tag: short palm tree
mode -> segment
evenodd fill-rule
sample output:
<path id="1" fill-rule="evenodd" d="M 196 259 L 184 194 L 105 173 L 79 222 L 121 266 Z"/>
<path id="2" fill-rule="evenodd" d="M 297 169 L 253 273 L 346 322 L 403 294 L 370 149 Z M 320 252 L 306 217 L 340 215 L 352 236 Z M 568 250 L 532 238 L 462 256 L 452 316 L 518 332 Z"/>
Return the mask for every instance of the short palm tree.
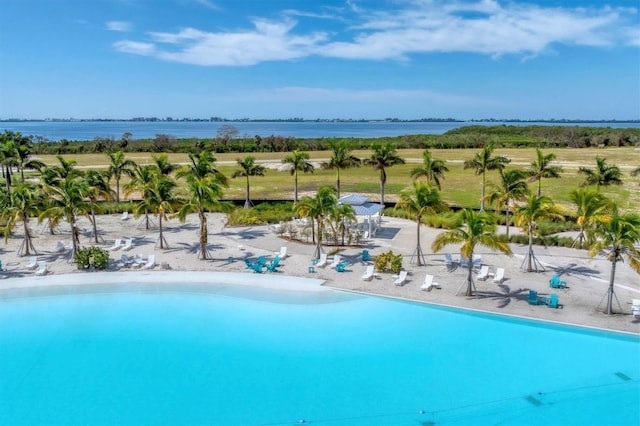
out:
<path id="1" fill-rule="evenodd" d="M 153 186 L 159 172 L 157 167 L 152 165 L 136 165 L 133 175 L 129 183 L 124 186 L 124 193 L 127 197 L 133 193 L 137 193 L 139 198 L 145 199 L 149 197 Z M 136 208 L 137 213 L 133 212 L 139 216 L 144 214 L 145 227 L 146 231 L 150 229 L 149 209 L 145 208 L 143 212 Z"/>
<path id="2" fill-rule="evenodd" d="M 472 296 L 475 288 L 473 277 L 473 256 L 476 245 L 483 245 L 493 250 L 497 250 L 511 256 L 511 250 L 507 243 L 498 239 L 496 231 L 496 227 L 494 217 L 484 212 L 475 212 L 471 209 L 465 209 L 460 212 L 462 223 L 459 227 L 441 233 L 437 236 L 432 244 L 432 248 L 434 252 L 438 252 L 448 245 L 462 243 L 461 248 L 461 255 L 469 260 L 468 264 L 466 296 Z"/>
<path id="3" fill-rule="evenodd" d="M 315 169 L 314 165 L 308 161 L 310 158 L 309 153 L 295 150 L 291 154 L 285 157 L 281 162 L 291 165 L 290 174 L 294 176 L 294 202 L 298 203 L 298 171 L 307 172 L 313 173 Z"/>
<path id="4" fill-rule="evenodd" d="M 250 208 L 252 204 L 250 200 L 250 176 L 264 176 L 267 169 L 263 166 L 256 163 L 256 158 L 253 156 L 247 156 L 243 159 L 236 159 L 237 163 L 240 168 L 233 173 L 232 178 L 245 177 L 246 179 L 246 194 L 244 208 L 246 209 Z"/>
<path id="5" fill-rule="evenodd" d="M 322 185 L 318 190 L 315 197 L 305 196 L 297 203 L 294 206 L 294 210 L 299 217 L 311 217 L 315 219 L 317 228 L 318 235 L 316 240 L 316 246 L 313 257 L 318 259 L 322 252 L 322 237 L 325 220 L 337 206 L 337 191 L 335 187 L 328 185 Z"/>
<path id="6" fill-rule="evenodd" d="M 345 236 L 349 222 L 355 220 L 356 217 L 355 210 L 351 204 L 338 204 L 335 209 L 331 210 L 329 217 L 330 221 L 329 222 L 333 235 L 334 243 L 338 245 L 338 236 L 340 233 L 341 239 L 341 245 L 345 245 Z"/>
<path id="7" fill-rule="evenodd" d="M 0 221 L 5 222 L 4 230 L 5 242 L 15 224 L 22 222 L 24 238 L 22 243 L 18 251 L 19 256 L 25 255 L 38 254 L 33 244 L 31 232 L 29 226 L 29 221 L 32 216 L 36 216 L 40 210 L 42 198 L 41 193 L 38 187 L 29 183 L 23 183 L 18 186 L 8 195 L 8 204 L 0 214 Z"/>
<path id="8" fill-rule="evenodd" d="M 465 160 L 464 165 L 464 169 L 474 169 L 476 175 L 482 175 L 482 189 L 480 201 L 480 211 L 485 211 L 486 172 L 490 170 L 503 169 L 511 160 L 503 156 L 492 157 L 493 152 L 495 149 L 495 143 L 489 143 L 483 147 L 481 151 L 479 151 L 473 159 Z"/>
<path id="9" fill-rule="evenodd" d="M 425 176 L 428 184 L 435 184 L 438 190 L 441 190 L 441 180 L 444 180 L 444 173 L 449 171 L 444 160 L 438 159 L 433 159 L 429 150 L 425 150 L 423 153 L 423 165 L 415 168 L 411 171 L 411 178 L 415 180 Z"/>
<path id="10" fill-rule="evenodd" d="M 562 171 L 562 167 L 550 164 L 556 159 L 556 155 L 552 153 L 544 155 L 540 149 L 536 149 L 536 159 L 531 164 L 527 172 L 530 177 L 528 181 L 533 182 L 538 181 L 537 196 L 541 197 L 541 183 L 543 178 L 560 178 L 560 174 Z"/>
<path id="11" fill-rule="evenodd" d="M 377 143 L 373 143 L 372 148 L 373 152 L 370 158 L 366 160 L 366 164 L 371 165 L 374 169 L 379 171 L 380 187 L 380 204 L 384 206 L 384 190 L 387 179 L 386 169 L 398 164 L 405 164 L 405 160 L 397 155 L 396 147 L 391 141 L 383 144 Z"/>
<path id="12" fill-rule="evenodd" d="M 169 220 L 169 214 L 173 213 L 178 205 L 180 201 L 174 196 L 173 192 L 177 185 L 173 178 L 166 176 L 162 176 L 157 171 L 146 196 L 135 208 L 134 213 L 139 216 L 143 212 L 150 212 L 158 217 L 159 237 L 156 245 L 161 249 L 169 248 L 168 242 L 164 236 L 163 229 L 163 221 Z"/>
<path id="13" fill-rule="evenodd" d="M 410 215 L 415 217 L 417 225 L 417 233 L 416 248 L 412 260 L 415 256 L 417 267 L 426 264 L 421 246 L 420 237 L 420 230 L 422 223 L 422 219 L 426 216 L 435 215 L 448 209 L 448 205 L 441 199 L 441 195 L 437 188 L 426 183 L 418 181 L 414 181 L 412 190 L 402 192 L 398 201 L 395 206 L 395 209 L 401 209 L 407 211 Z"/>
<path id="14" fill-rule="evenodd" d="M 329 147 L 333 153 L 332 157 L 329 161 L 322 164 L 323 169 L 336 169 L 336 179 L 337 197 L 340 198 L 341 190 L 340 170 L 360 166 L 362 162 L 359 158 L 351 154 L 347 140 L 330 140 L 328 144 Z"/>
<path id="15" fill-rule="evenodd" d="M 573 243 L 573 247 L 583 248 L 585 244 L 590 245 L 594 242 L 592 232 L 594 230 L 596 223 L 603 221 L 609 215 L 612 204 L 608 198 L 599 192 L 591 188 L 576 188 L 569 193 L 569 198 L 576 208 L 573 214 L 580 229 L 579 233 Z"/>
<path id="16" fill-rule="evenodd" d="M 525 256 L 521 266 L 522 271 L 533 272 L 545 271 L 544 267 L 537 259 L 533 251 L 533 238 L 537 231 L 537 227 L 540 222 L 553 219 L 560 220 L 565 220 L 560 208 L 554 204 L 551 198 L 547 196 L 542 196 L 530 195 L 524 204 L 516 206 L 515 211 L 515 219 L 516 225 L 521 227 L 527 234 L 529 239 L 528 252 Z"/>
<path id="17" fill-rule="evenodd" d="M 153 160 L 161 175 L 165 176 L 169 175 L 177 169 L 177 165 L 170 162 L 166 153 L 161 154 L 153 156 Z"/>
<path id="18" fill-rule="evenodd" d="M 116 202 L 120 203 L 120 182 L 122 177 L 125 176 L 132 177 L 134 174 L 134 170 L 137 164 L 132 160 L 126 159 L 123 151 L 118 151 L 107 154 L 111 162 L 108 168 L 108 179 L 115 178 L 116 186 Z"/>
<path id="19" fill-rule="evenodd" d="M 499 169 L 500 177 L 500 184 L 490 184 L 488 198 L 489 202 L 495 205 L 496 211 L 499 212 L 504 208 L 506 217 L 506 237 L 509 241 L 510 219 L 510 215 L 513 203 L 519 201 L 525 200 L 529 194 L 529 189 L 527 183 L 525 182 L 526 172 L 519 170 L 509 170 Z"/>
<path id="20" fill-rule="evenodd" d="M 607 252 L 606 257 L 611 263 L 611 268 L 609 285 L 607 293 L 607 298 L 606 313 L 610 316 L 613 312 L 612 304 L 615 293 L 614 286 L 617 262 L 622 261 L 626 258 L 632 269 L 640 274 L 640 253 L 636 247 L 640 240 L 640 215 L 633 213 L 622 215 L 619 214 L 618 210 L 614 207 L 610 216 L 601 218 L 603 219 L 598 221 L 594 233 L 597 238 L 590 248 L 589 253 L 591 257 L 601 252 Z"/>
<path id="21" fill-rule="evenodd" d="M 90 216 L 90 220 L 93 228 L 92 233 L 95 243 L 99 244 L 99 238 L 95 213 L 102 211 L 98 200 L 103 200 L 108 201 L 112 200 L 114 194 L 109 185 L 108 178 L 104 172 L 96 170 L 89 170 L 86 175 L 86 182 L 88 186 L 88 191 L 87 196 L 89 199 L 91 205 Z"/>
<path id="22" fill-rule="evenodd" d="M 596 167 L 593 169 L 586 167 L 580 167 L 578 171 L 579 174 L 585 175 L 585 180 L 581 186 L 588 186 L 595 185 L 597 190 L 600 191 L 600 186 L 621 185 L 623 184 L 622 177 L 622 172 L 618 166 L 606 164 L 606 159 L 598 156 L 596 158 Z"/>

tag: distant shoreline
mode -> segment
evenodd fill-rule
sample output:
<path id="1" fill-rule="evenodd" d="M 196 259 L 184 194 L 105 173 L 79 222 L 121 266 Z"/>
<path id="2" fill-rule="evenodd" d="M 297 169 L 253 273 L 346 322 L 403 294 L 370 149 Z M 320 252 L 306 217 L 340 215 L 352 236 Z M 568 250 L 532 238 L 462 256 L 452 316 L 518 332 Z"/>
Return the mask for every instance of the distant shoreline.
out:
<path id="1" fill-rule="evenodd" d="M 18 118 L 0 119 L 0 122 L 82 122 L 90 123 L 109 122 L 198 122 L 231 123 L 253 122 L 258 123 L 313 123 L 324 122 L 328 123 L 332 122 L 341 123 L 382 123 L 386 122 L 393 123 L 557 123 L 570 124 L 577 123 L 581 124 L 588 123 L 640 123 L 640 119 L 605 119 L 599 120 L 577 119 L 458 119 L 448 118 L 440 119 L 434 118 L 412 119 L 349 119 L 337 118 L 297 119 L 293 118 L 287 119 L 237 119 L 215 118 L 206 119 L 204 118 L 183 118 L 179 119 L 165 118 L 145 117 L 128 119 L 104 118 L 78 119 L 72 118 L 65 119 L 59 118 L 35 119 L 26 119 Z"/>

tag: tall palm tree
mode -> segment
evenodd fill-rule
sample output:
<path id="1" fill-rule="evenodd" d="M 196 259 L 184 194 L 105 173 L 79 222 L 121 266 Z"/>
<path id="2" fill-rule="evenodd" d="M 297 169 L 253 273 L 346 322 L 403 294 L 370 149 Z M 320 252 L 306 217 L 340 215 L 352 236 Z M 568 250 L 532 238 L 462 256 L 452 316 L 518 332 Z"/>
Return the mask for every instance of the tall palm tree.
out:
<path id="1" fill-rule="evenodd" d="M 322 169 L 336 169 L 336 177 L 337 197 L 340 198 L 341 190 L 340 170 L 360 166 L 362 162 L 359 158 L 351 154 L 352 150 L 350 149 L 347 140 L 330 140 L 328 144 L 329 148 L 332 150 L 333 154 L 329 162 L 322 163 Z"/>
<path id="2" fill-rule="evenodd" d="M 580 167 L 578 171 L 579 174 L 585 175 L 585 182 L 581 185 L 585 186 L 596 185 L 596 189 L 599 191 L 601 186 L 622 185 L 622 172 L 618 166 L 606 164 L 606 159 L 598 156 L 596 158 L 596 167 L 593 169 L 586 167 Z"/>
<path id="3" fill-rule="evenodd" d="M 425 183 L 418 181 L 413 181 L 413 190 L 401 192 L 399 200 L 395 205 L 395 209 L 403 209 L 416 218 L 417 232 L 416 248 L 413 255 L 417 258 L 416 265 L 420 266 L 426 264 L 421 246 L 420 237 L 420 230 L 422 223 L 422 219 L 426 216 L 437 214 L 448 209 L 448 205 L 441 199 L 441 195 L 437 188 Z"/>
<path id="4" fill-rule="evenodd" d="M 152 182 L 144 199 L 138 203 L 134 210 L 134 214 L 138 216 L 145 212 L 150 212 L 158 217 L 159 237 L 157 243 L 159 248 L 164 249 L 169 247 L 168 243 L 163 232 L 163 221 L 169 220 L 169 214 L 174 212 L 180 201 L 174 196 L 173 191 L 177 185 L 174 179 L 167 176 L 162 176 L 157 170 L 152 181 Z"/>
<path id="5" fill-rule="evenodd" d="M 506 237 L 509 241 L 510 218 L 510 214 L 513 202 L 525 200 L 529 194 L 529 189 L 527 183 L 525 182 L 526 172 L 519 170 L 512 170 L 506 171 L 503 169 L 499 169 L 500 177 L 500 184 L 490 184 L 490 190 L 487 196 L 490 203 L 495 203 L 495 207 L 498 212 L 505 208 L 506 222 Z"/>
<path id="6" fill-rule="evenodd" d="M 132 160 L 126 159 L 123 151 L 118 151 L 107 154 L 111 163 L 108 168 L 108 179 L 115 178 L 116 184 L 116 202 L 120 203 L 120 182 L 122 177 L 125 176 L 132 177 L 134 174 L 134 170 L 137 164 Z"/>
<path id="7" fill-rule="evenodd" d="M 244 208 L 246 209 L 250 208 L 252 204 L 250 200 L 250 176 L 264 176 L 267 169 L 263 166 L 256 163 L 256 158 L 253 156 L 247 156 L 243 159 L 236 159 L 237 163 L 240 168 L 233 173 L 232 178 L 245 177 L 246 179 L 246 194 Z"/>
<path id="8" fill-rule="evenodd" d="M 216 167 L 217 160 L 213 152 L 209 150 L 204 150 L 197 154 L 189 154 L 190 163 L 180 168 L 176 174 L 177 179 L 183 178 L 190 174 L 194 175 L 195 177 L 202 178 L 214 175 L 218 183 L 226 187 L 228 184 L 228 178 L 221 172 Z"/>
<path id="9" fill-rule="evenodd" d="M 607 259 L 611 262 L 611 268 L 609 285 L 607 293 L 607 299 L 606 312 L 609 316 L 613 313 L 612 304 L 615 294 L 614 285 L 617 262 L 622 261 L 626 258 L 632 269 L 640 274 L 640 253 L 636 247 L 640 240 L 640 215 L 633 213 L 620 215 L 615 205 L 610 216 L 601 218 L 603 219 L 598 221 L 595 230 L 595 235 L 599 238 L 590 246 L 589 255 L 593 257 L 602 251 L 606 252 Z"/>
<path id="10" fill-rule="evenodd" d="M 313 173 L 315 168 L 313 164 L 308 161 L 310 157 L 308 153 L 296 150 L 294 150 L 291 154 L 285 157 L 282 162 L 291 166 L 290 172 L 294 177 L 294 202 L 298 203 L 298 171 L 307 172 Z"/>
<path id="11" fill-rule="evenodd" d="M 466 296 L 472 296 L 475 288 L 473 277 L 473 256 L 476 245 L 481 244 L 493 250 L 498 250 L 508 255 L 511 255 L 511 249 L 507 243 L 498 239 L 496 232 L 496 227 L 494 218 L 486 213 L 482 212 L 475 213 L 472 209 L 465 209 L 460 212 L 462 223 L 459 227 L 441 233 L 437 236 L 432 244 L 432 251 L 438 252 L 448 245 L 462 243 L 461 248 L 461 255 L 469 260 L 468 264 Z"/>
<path id="12" fill-rule="evenodd" d="M 11 193 L 12 179 L 12 169 L 17 163 L 17 149 L 13 132 L 6 131 L 2 134 L 0 134 L 0 168 L 5 178 L 5 184 L 8 195 Z"/>
<path id="13" fill-rule="evenodd" d="M 495 149 L 495 143 L 489 143 L 482 148 L 482 150 L 477 153 L 473 159 L 465 160 L 464 164 L 464 168 L 467 169 L 471 168 L 475 170 L 475 175 L 482 175 L 482 189 L 480 201 L 481 202 L 480 211 L 485 211 L 485 207 L 486 172 L 490 170 L 503 169 L 511 160 L 503 156 L 492 157 L 493 152 Z"/>
<path id="14" fill-rule="evenodd" d="M 541 184 L 542 178 L 560 178 L 560 174 L 562 171 L 562 167 L 550 164 L 556 159 L 556 155 L 552 153 L 544 155 L 540 149 L 536 149 L 536 159 L 531 164 L 527 172 L 530 177 L 528 181 L 533 182 L 538 181 L 537 196 L 541 197 Z"/>
<path id="15" fill-rule="evenodd" d="M 444 180 L 444 173 L 449 171 L 444 160 L 438 159 L 433 159 L 429 150 L 425 150 L 423 153 L 423 165 L 415 168 L 411 171 L 411 178 L 415 180 L 426 176 L 428 184 L 434 184 L 441 191 L 441 180 Z"/>
<path id="16" fill-rule="evenodd" d="M 154 155 L 153 158 L 154 162 L 158 169 L 161 175 L 168 176 L 177 169 L 177 165 L 170 162 L 166 153 L 163 153 L 158 155 Z"/>
<path id="17" fill-rule="evenodd" d="M 540 222 L 553 219 L 565 220 L 560 208 L 554 204 L 551 198 L 547 196 L 542 196 L 530 195 L 525 204 L 516 206 L 515 211 L 515 218 L 516 225 L 521 227 L 527 233 L 529 240 L 528 252 L 523 261 L 520 269 L 527 272 L 536 272 L 545 270 L 541 263 L 537 259 L 533 251 L 533 238 L 537 231 L 537 226 Z"/>
<path id="18" fill-rule="evenodd" d="M 374 169 L 379 171 L 380 187 L 380 204 L 384 206 L 384 190 L 387 179 L 386 169 L 398 164 L 405 164 L 405 160 L 397 155 L 396 147 L 391 141 L 383 144 L 377 143 L 373 143 L 372 148 L 373 152 L 370 158 L 366 160 L 366 164 L 371 165 Z"/>
<path id="19" fill-rule="evenodd" d="M 592 231 L 597 223 L 604 220 L 609 215 L 612 204 L 608 198 L 599 192 L 591 188 L 575 188 L 569 195 L 570 200 L 575 206 L 575 210 L 573 214 L 580 229 L 579 233 L 573 243 L 573 247 L 583 248 L 585 244 L 591 245 L 593 241 Z"/>
<path id="20" fill-rule="evenodd" d="M 114 194 L 109 185 L 106 172 L 95 170 L 89 170 L 86 175 L 86 182 L 88 186 L 88 191 L 87 196 L 90 202 L 90 219 L 92 226 L 92 233 L 95 243 L 99 245 L 99 238 L 95 213 L 101 211 L 100 204 L 97 202 L 102 199 L 108 201 L 112 199 Z"/>
<path id="21" fill-rule="evenodd" d="M 4 231 L 5 241 L 7 240 L 15 224 L 22 222 L 23 228 L 24 239 L 18 251 L 18 255 L 25 255 L 38 254 L 33 244 L 31 232 L 29 226 L 29 221 L 32 216 L 36 216 L 40 211 L 42 196 L 40 190 L 36 185 L 28 183 L 22 183 L 11 192 L 8 197 L 8 205 L 4 208 L 0 214 L 0 221 L 5 222 Z"/>
<path id="22" fill-rule="evenodd" d="M 294 206 L 294 210 L 299 217 L 313 217 L 316 222 L 318 236 L 316 240 L 316 246 L 313 257 L 318 259 L 322 252 L 322 237 L 325 218 L 330 215 L 333 210 L 337 207 L 337 191 L 335 187 L 328 185 L 322 185 L 318 190 L 315 197 L 305 196 L 297 203 Z"/>
<path id="23" fill-rule="evenodd" d="M 124 187 L 124 195 L 127 197 L 133 193 L 138 193 L 143 200 L 148 198 L 150 196 L 152 188 L 159 172 L 157 167 L 153 165 L 136 165 L 131 180 Z M 145 227 L 146 231 L 150 229 L 149 209 L 145 207 L 144 211 L 139 211 L 138 216 L 144 214 Z"/>

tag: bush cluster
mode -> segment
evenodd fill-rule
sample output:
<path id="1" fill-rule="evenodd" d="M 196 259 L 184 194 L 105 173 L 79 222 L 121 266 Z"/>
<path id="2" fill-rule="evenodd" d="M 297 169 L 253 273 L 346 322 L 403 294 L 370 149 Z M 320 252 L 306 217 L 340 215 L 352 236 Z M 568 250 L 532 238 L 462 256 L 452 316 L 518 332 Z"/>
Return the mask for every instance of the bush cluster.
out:
<path id="1" fill-rule="evenodd" d="M 403 259 L 401 254 L 394 254 L 392 250 L 378 255 L 374 257 L 374 267 L 376 271 L 381 273 L 385 272 L 390 271 L 397 274 L 402 270 L 402 263 Z"/>
<path id="2" fill-rule="evenodd" d="M 102 270 L 107 269 L 109 260 L 109 251 L 100 248 L 91 246 L 93 247 L 81 248 L 76 251 L 76 262 L 78 269 L 89 269 L 91 266 L 97 270 Z"/>

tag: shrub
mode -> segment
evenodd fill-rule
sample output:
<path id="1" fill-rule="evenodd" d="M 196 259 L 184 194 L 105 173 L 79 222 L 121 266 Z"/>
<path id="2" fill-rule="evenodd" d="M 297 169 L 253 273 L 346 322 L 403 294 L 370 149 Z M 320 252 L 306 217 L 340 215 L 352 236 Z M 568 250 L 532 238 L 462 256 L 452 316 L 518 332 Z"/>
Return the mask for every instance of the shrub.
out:
<path id="1" fill-rule="evenodd" d="M 374 266 L 377 272 L 383 272 L 390 271 L 397 274 L 402 270 L 402 254 L 395 254 L 391 251 L 375 256 L 374 261 Z"/>
<path id="2" fill-rule="evenodd" d="M 92 267 L 98 270 L 103 270 L 108 267 L 109 255 L 108 251 L 94 246 L 91 247 L 78 249 L 76 253 L 76 262 L 78 269 L 88 269 Z"/>

